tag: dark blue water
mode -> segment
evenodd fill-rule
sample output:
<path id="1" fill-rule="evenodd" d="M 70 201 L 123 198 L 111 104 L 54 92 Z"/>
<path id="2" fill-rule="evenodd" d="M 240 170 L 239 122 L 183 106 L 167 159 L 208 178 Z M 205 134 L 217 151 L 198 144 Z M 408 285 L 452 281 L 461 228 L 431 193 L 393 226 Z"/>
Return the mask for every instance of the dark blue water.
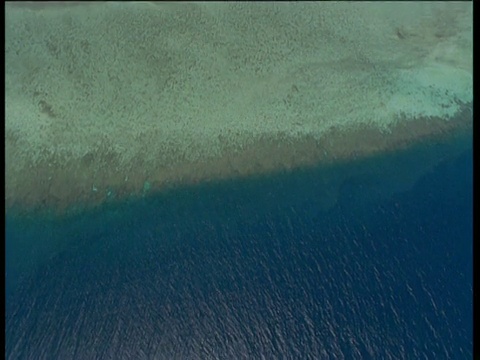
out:
<path id="1" fill-rule="evenodd" d="M 96 211 L 63 219 L 35 217 L 7 217 L 6 240 L 7 264 L 6 359 L 446 359 L 472 359 L 472 145 L 457 139 L 443 144 L 424 144 L 410 150 L 355 163 L 341 164 L 267 177 L 205 185 L 122 204 L 112 204 Z"/>

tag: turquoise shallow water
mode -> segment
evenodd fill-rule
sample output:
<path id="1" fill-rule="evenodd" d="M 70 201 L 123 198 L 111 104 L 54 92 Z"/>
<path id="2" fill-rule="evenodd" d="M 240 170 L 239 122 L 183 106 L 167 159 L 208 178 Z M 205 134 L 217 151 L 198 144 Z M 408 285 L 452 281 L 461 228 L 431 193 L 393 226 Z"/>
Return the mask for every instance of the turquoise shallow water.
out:
<path id="1" fill-rule="evenodd" d="M 11 359 L 192 359 L 288 358 L 293 359 L 364 358 L 401 358 L 472 359 L 472 173 L 471 138 L 459 136 L 441 144 L 425 143 L 408 150 L 360 161 L 274 175 L 173 190 L 167 193 L 119 204 L 110 204 L 96 210 L 62 219 L 39 215 L 6 217 L 6 358 Z"/>

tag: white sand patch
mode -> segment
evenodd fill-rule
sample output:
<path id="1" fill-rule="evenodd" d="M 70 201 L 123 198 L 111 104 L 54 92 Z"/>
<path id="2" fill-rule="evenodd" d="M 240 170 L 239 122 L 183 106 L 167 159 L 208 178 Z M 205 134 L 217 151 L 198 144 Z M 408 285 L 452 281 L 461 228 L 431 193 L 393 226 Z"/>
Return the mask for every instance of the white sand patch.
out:
<path id="1" fill-rule="evenodd" d="M 461 69 L 456 69 L 449 66 L 438 64 L 418 69 L 404 70 L 400 71 L 396 90 L 392 95 L 388 105 L 390 111 L 394 114 L 402 113 L 411 118 L 422 116 L 449 118 L 454 116 L 460 109 L 459 102 L 467 103 L 472 100 L 473 95 L 472 91 L 473 87 L 472 76 L 468 71 Z"/>

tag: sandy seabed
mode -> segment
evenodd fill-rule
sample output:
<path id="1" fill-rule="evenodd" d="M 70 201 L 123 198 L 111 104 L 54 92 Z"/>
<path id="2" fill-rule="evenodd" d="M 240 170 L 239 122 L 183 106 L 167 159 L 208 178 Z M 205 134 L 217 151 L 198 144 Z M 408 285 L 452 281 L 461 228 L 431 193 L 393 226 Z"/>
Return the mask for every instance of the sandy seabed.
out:
<path id="1" fill-rule="evenodd" d="M 27 3 L 6 5 L 6 44 L 5 209 L 52 209 L 63 211 L 77 205 L 94 206 L 114 199 L 151 194 L 177 185 L 263 174 L 336 161 L 347 161 L 385 151 L 392 151 L 426 139 L 433 141 L 472 128 L 472 9 L 470 3 L 190 3 L 111 2 L 69 6 Z"/>

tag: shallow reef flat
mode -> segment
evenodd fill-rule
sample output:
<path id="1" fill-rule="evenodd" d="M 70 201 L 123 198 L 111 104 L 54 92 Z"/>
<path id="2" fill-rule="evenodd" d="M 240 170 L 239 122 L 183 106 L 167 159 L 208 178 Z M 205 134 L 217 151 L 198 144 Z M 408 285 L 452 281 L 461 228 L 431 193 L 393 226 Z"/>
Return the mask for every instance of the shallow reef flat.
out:
<path id="1" fill-rule="evenodd" d="M 418 141 L 443 137 L 472 127 L 472 3 L 338 3 L 322 2 L 288 3 L 194 3 L 108 2 L 70 6 L 24 3 L 6 5 L 5 96 L 6 207 L 65 209 L 79 203 L 94 205 L 132 195 L 140 196 L 174 185 L 267 173 L 341 160 L 345 161 L 407 146 Z"/>

